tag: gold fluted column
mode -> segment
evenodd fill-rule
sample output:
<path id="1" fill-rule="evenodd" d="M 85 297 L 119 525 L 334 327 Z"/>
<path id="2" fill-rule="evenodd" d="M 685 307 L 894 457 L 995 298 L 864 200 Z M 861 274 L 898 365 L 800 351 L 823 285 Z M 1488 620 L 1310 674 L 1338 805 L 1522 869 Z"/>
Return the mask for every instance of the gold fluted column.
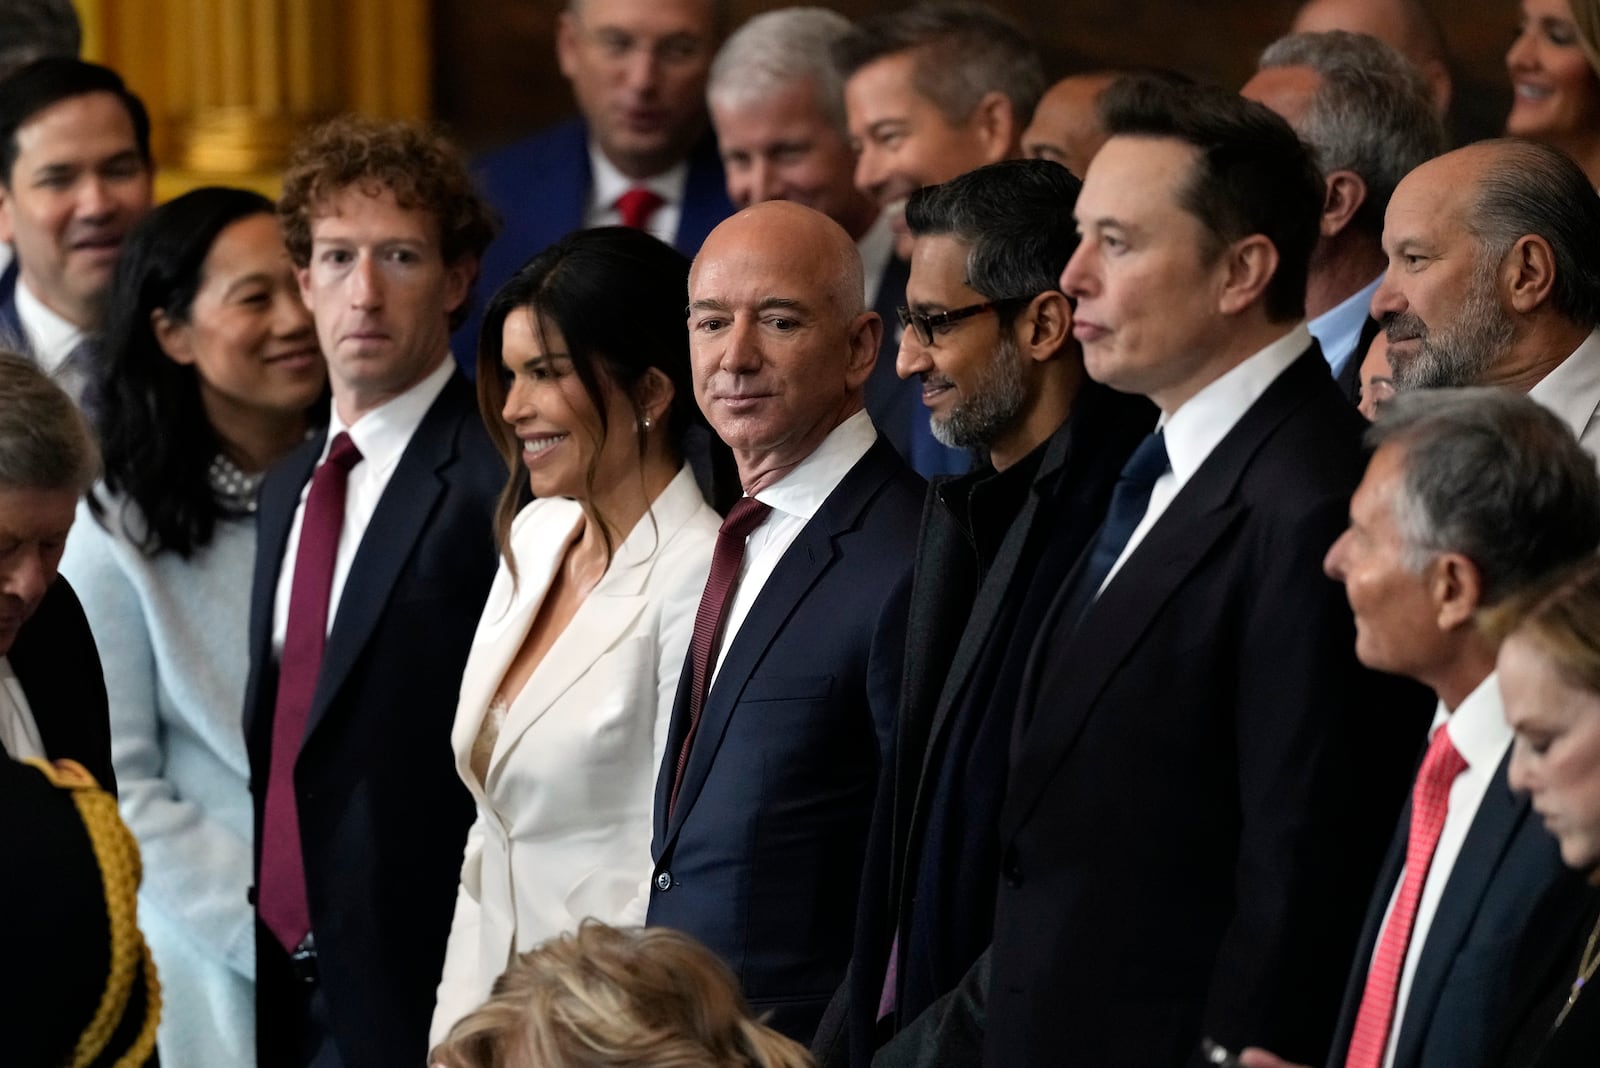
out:
<path id="1" fill-rule="evenodd" d="M 145 101 L 152 115 L 152 140 L 158 163 L 158 194 L 163 198 L 204 183 L 245 185 L 275 195 L 281 169 L 294 134 L 315 121 L 347 110 L 380 117 L 427 118 L 432 108 L 431 0 L 126 0 L 75 0 L 85 31 L 85 57 L 114 67 Z"/>

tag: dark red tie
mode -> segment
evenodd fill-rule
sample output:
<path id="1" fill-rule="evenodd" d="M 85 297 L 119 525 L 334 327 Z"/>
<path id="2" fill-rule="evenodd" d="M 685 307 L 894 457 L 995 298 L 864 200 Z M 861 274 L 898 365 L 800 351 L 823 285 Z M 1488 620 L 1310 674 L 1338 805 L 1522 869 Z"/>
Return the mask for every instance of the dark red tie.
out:
<path id="1" fill-rule="evenodd" d="M 1468 766 L 1449 739 L 1447 728 L 1442 725 L 1435 733 L 1414 785 L 1403 879 L 1371 961 L 1346 1060 L 1346 1068 L 1378 1068 L 1382 1066 L 1395 1013 L 1399 982 L 1415 921 L 1418 904 L 1447 814 L 1450 790 L 1455 778 Z"/>
<path id="2" fill-rule="evenodd" d="M 615 206 L 625 227 L 642 230 L 646 229 L 653 214 L 665 203 L 663 198 L 654 191 L 646 187 L 634 187 L 623 193 L 617 200 Z"/>
<path id="3" fill-rule="evenodd" d="M 327 458 L 314 473 L 306 501 L 295 563 L 275 707 L 267 793 L 264 810 L 258 904 L 261 919 L 291 953 L 311 931 L 293 775 L 315 690 L 326 638 L 329 602 L 336 555 L 343 523 L 348 472 L 363 457 L 346 433 L 341 432 L 333 439 Z"/>
<path id="4" fill-rule="evenodd" d="M 688 728 L 677 759 L 668 812 L 669 820 L 674 809 L 709 684 L 710 669 L 727 606 L 736 587 L 745 551 L 746 538 L 770 513 L 771 507 L 751 497 L 743 497 L 733 505 L 719 530 L 707 583 L 697 611 L 690 648 L 691 680 L 688 705 Z"/>

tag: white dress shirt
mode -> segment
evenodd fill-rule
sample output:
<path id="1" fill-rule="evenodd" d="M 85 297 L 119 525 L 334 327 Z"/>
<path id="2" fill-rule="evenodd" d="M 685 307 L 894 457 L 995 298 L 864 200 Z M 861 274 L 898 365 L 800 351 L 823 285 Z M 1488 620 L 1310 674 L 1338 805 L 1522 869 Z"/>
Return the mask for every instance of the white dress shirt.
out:
<path id="1" fill-rule="evenodd" d="M 348 572 L 380 499 L 409 441 L 455 370 L 455 363 L 446 352 L 439 366 L 410 389 L 361 416 L 353 426 L 345 427 L 334 405 L 318 467 L 326 459 L 332 440 L 341 432 L 347 432 L 363 458 L 349 472 L 343 521 L 336 556 L 327 616 L 328 630 L 332 631 Z M 306 480 L 290 530 L 275 595 L 273 621 L 273 654 L 282 655 L 301 528 L 311 479 Z"/>
<path id="2" fill-rule="evenodd" d="M 1590 334 L 1574 352 L 1529 390 L 1529 397 L 1559 417 L 1573 431 L 1586 451 L 1600 458 L 1600 330 Z"/>
<path id="3" fill-rule="evenodd" d="M 1448 722 L 1450 740 L 1467 765 L 1451 785 L 1446 816 L 1418 903 L 1397 992 L 1397 1000 L 1383 1062 L 1384 1067 L 1392 1066 L 1413 980 L 1433 920 L 1463 844 L 1481 804 L 1512 741 L 1512 732 L 1505 722 L 1496 674 L 1492 673 L 1451 713 L 1440 703 L 1429 736 Z M 1403 868 L 1383 918 L 1385 926 L 1404 880 Z"/>
<path id="4" fill-rule="evenodd" d="M 663 202 L 648 219 L 646 229 L 653 236 L 670 245 L 674 244 L 680 220 L 688 175 L 688 162 L 682 161 L 663 173 L 641 180 L 630 179 L 614 166 L 592 140 L 589 145 L 592 181 L 585 219 L 586 228 L 622 225 L 622 218 L 616 207 L 616 200 L 630 189 L 639 186 L 649 188 L 662 198 Z"/>
<path id="5" fill-rule="evenodd" d="M 48 759 L 29 704 L 18 679 L 5 656 L 0 656 L 0 745 L 11 758 L 18 761 L 30 758 Z"/>
<path id="6" fill-rule="evenodd" d="M 1170 416 L 1163 415 L 1160 421 L 1170 467 L 1154 484 L 1145 514 L 1099 588 L 1103 591 L 1188 481 L 1255 402 L 1311 343 L 1311 335 L 1303 322 L 1281 338 L 1257 352 L 1199 391 Z"/>
<path id="7" fill-rule="evenodd" d="M 785 476 L 757 493 L 755 498 L 773 509 L 762 524 L 747 536 L 739 580 L 725 614 L 708 691 L 714 683 L 727 652 L 757 597 L 779 562 L 824 501 L 873 445 L 878 435 L 866 411 L 858 411 L 832 430 L 818 447 Z"/>
<path id="8" fill-rule="evenodd" d="M 35 361 L 43 369 L 76 401 L 81 401 L 87 378 L 87 368 L 64 366 L 68 358 L 86 338 L 84 331 L 45 305 L 19 275 L 15 288 L 15 300 L 18 318 Z"/>
<path id="9" fill-rule="evenodd" d="M 871 309 L 876 305 L 883 276 L 894 248 L 894 237 L 888 212 L 880 212 L 874 222 L 856 243 L 863 266 L 865 297 L 865 307 Z M 898 328 L 898 322 L 885 322 L 885 331 Z"/>
<path id="10" fill-rule="evenodd" d="M 1355 352 L 1362 331 L 1370 316 L 1370 302 L 1383 278 L 1383 274 L 1339 304 L 1308 322 L 1309 331 L 1317 340 L 1334 376 L 1340 375 L 1351 359 L 1361 360 L 1366 354 Z"/>

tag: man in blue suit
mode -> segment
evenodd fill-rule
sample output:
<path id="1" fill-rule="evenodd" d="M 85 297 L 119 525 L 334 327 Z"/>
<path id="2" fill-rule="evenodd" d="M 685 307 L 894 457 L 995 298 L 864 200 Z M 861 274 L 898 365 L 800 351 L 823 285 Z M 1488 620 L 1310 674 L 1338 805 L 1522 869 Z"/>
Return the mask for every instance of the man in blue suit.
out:
<path id="1" fill-rule="evenodd" d="M 1510 390 L 1475 389 L 1407 392 L 1388 404 L 1368 437 L 1378 447 L 1351 502 L 1349 527 L 1327 554 L 1326 571 L 1343 583 L 1357 622 L 1357 656 L 1369 667 L 1415 678 L 1439 695 L 1432 750 L 1449 744 L 1460 756 L 1431 858 L 1416 848 L 1415 803 L 1404 811 L 1373 894 L 1328 1064 L 1390 1068 L 1466 1068 L 1519 1062 L 1556 1011 L 1547 1004 L 1552 992 L 1564 993 L 1571 971 L 1539 949 L 1579 944 L 1587 900 L 1582 876 L 1563 867 L 1556 841 L 1507 782 L 1512 732 L 1504 719 L 1494 668 L 1497 645 L 1474 624 L 1477 613 L 1591 553 L 1600 537 L 1600 486 L 1592 460 L 1558 417 Z M 1279 1059 L 1252 1049 L 1242 1059 L 1253 1068 L 1283 1068 Z M 1414 913 L 1404 905 L 1409 887 L 1415 899 Z"/>
<path id="2" fill-rule="evenodd" d="M 491 517 L 507 471 L 484 429 L 470 386 L 449 360 L 449 327 L 460 315 L 493 226 L 456 149 L 410 125 L 345 118 L 324 125 L 297 148 L 288 168 L 279 210 L 303 298 L 313 312 L 333 391 L 329 427 L 268 472 L 260 492 L 244 722 L 255 807 L 259 1063 L 263 1065 L 360 1068 L 423 1063 L 472 806 L 455 773 L 449 741 L 465 657 L 496 566 Z"/>
<path id="3" fill-rule="evenodd" d="M 485 300 L 530 257 L 572 230 L 601 225 L 629 225 L 643 228 L 692 257 L 711 228 L 731 213 L 715 141 L 709 132 L 704 101 L 707 72 L 716 47 L 721 9 L 717 0 L 571 0 L 558 19 L 556 37 L 559 65 L 572 88 L 580 116 L 486 156 L 477 167 L 483 193 L 502 219 L 503 231 L 484 256 L 482 274 Z M 479 321 L 475 313 L 455 336 L 456 357 L 471 374 Z"/>
<path id="4" fill-rule="evenodd" d="M 689 322 L 696 401 L 734 454 L 745 493 L 723 526 L 678 692 L 656 795 L 652 884 L 647 923 L 681 928 L 710 946 L 733 968 L 753 1008 L 780 1030 L 802 1041 L 809 1039 L 849 960 L 865 846 L 879 771 L 889 758 L 903 654 L 906 600 L 924 485 L 877 433 L 863 407 L 863 387 L 877 357 L 881 321 L 863 305 L 862 266 L 851 239 L 837 223 L 802 205 L 774 200 L 743 211 L 712 231 L 691 272 Z"/>

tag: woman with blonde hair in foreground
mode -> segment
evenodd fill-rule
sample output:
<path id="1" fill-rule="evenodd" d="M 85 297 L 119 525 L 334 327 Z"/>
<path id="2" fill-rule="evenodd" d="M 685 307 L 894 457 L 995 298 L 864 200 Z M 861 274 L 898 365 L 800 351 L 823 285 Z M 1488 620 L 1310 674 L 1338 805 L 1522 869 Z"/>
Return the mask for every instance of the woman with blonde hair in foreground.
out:
<path id="1" fill-rule="evenodd" d="M 457 1023 L 429 1059 L 440 1068 L 808 1068 L 814 1064 L 804 1048 L 753 1019 L 731 973 L 709 950 L 680 932 L 664 928 L 616 928 L 588 920 L 575 933 L 560 936 L 515 959 L 497 982 L 489 1002 Z"/>

